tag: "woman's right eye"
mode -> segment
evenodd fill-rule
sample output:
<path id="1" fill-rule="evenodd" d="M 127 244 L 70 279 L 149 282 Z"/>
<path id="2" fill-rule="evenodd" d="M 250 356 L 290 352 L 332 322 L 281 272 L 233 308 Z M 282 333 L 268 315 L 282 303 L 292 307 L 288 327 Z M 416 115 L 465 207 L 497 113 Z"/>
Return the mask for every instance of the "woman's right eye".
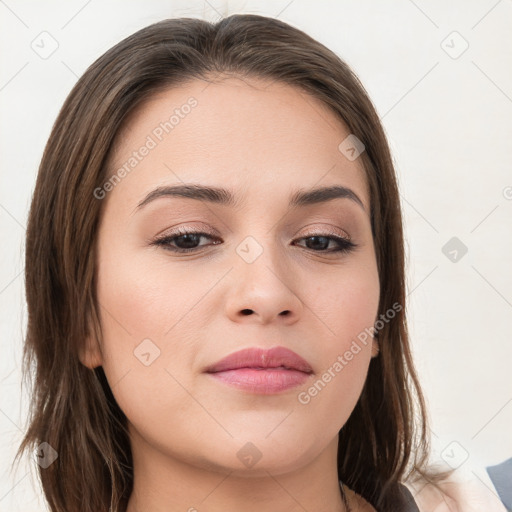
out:
<path id="1" fill-rule="evenodd" d="M 215 237 L 208 233 L 196 231 L 180 231 L 166 235 L 153 241 L 152 245 L 162 246 L 166 250 L 179 253 L 185 253 L 197 251 L 199 240 L 202 238 L 214 239 Z M 214 245 L 220 243 L 220 239 L 216 239 L 217 241 L 212 244 Z"/>

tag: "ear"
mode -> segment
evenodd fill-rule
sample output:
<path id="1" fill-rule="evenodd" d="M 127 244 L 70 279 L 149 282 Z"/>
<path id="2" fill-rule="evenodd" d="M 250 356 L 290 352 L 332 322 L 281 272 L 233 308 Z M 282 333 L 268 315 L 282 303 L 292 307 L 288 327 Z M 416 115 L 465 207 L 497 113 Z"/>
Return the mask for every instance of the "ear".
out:
<path id="1" fill-rule="evenodd" d="M 102 356 L 99 344 L 95 337 L 89 335 L 84 341 L 81 346 L 79 350 L 79 358 L 82 364 L 88 368 L 93 369 L 97 367 L 102 365 Z"/>
<path id="2" fill-rule="evenodd" d="M 371 357 L 373 358 L 377 357 L 380 351 L 379 341 L 378 340 L 376 336 L 374 336 L 372 342 L 372 348 Z"/>
<path id="3" fill-rule="evenodd" d="M 98 337 L 100 334 L 96 328 L 98 320 L 95 322 L 94 307 L 92 307 L 86 312 L 87 322 L 87 335 L 80 345 L 78 352 L 78 357 L 83 365 L 91 370 L 93 370 L 99 366 L 102 366 L 103 362 L 103 356 L 101 352 L 101 345 Z"/>

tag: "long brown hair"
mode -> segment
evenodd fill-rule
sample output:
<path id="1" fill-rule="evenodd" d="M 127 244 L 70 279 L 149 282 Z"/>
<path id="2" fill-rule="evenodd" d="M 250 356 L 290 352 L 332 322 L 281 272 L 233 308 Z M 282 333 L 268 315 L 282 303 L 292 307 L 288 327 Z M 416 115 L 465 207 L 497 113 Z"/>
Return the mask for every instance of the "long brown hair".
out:
<path id="1" fill-rule="evenodd" d="M 398 303 L 404 307 L 379 331 L 380 355 L 371 362 L 365 386 L 354 410 L 339 434 L 338 478 L 381 511 L 399 511 L 405 505 L 400 483 L 412 470 L 422 472 L 428 456 L 428 431 L 425 404 L 411 358 L 405 312 L 404 245 L 399 194 L 387 140 L 377 114 L 363 86 L 353 72 L 338 56 L 303 32 L 279 20 L 255 15 L 233 15 L 214 24 L 196 19 L 172 19 L 153 24 L 124 39 L 95 61 L 77 82 L 60 111 L 43 154 L 28 219 L 25 271 L 28 324 L 24 350 L 25 373 L 34 372 L 29 426 L 17 456 L 45 441 L 58 452 L 58 459 L 47 468 L 39 467 L 40 480 L 52 512 L 89 512 L 124 511 L 132 488 L 133 471 L 126 419 L 115 400 L 101 367 L 90 370 L 79 361 L 78 353 L 91 329 L 102 339 L 95 289 L 97 238 L 102 203 L 93 192 L 109 178 L 108 160 L 118 132 L 129 114 L 155 92 L 197 78 L 208 80 L 219 74 L 266 78 L 292 85 L 323 101 L 366 147 L 361 156 L 370 190 L 371 218 L 380 282 L 380 315 Z"/>

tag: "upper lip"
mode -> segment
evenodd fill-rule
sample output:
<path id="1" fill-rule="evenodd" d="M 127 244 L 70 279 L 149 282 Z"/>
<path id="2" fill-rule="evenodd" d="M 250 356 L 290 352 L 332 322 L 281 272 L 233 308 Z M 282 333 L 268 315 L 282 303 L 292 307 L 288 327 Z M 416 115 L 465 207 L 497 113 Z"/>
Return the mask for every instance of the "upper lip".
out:
<path id="1" fill-rule="evenodd" d="M 312 367 L 307 361 L 291 350 L 281 346 L 278 346 L 270 349 L 254 348 L 244 349 L 231 354 L 208 367 L 204 372 L 212 373 L 243 368 L 248 368 L 259 369 L 284 367 L 285 369 L 301 371 L 305 373 L 313 373 Z"/>

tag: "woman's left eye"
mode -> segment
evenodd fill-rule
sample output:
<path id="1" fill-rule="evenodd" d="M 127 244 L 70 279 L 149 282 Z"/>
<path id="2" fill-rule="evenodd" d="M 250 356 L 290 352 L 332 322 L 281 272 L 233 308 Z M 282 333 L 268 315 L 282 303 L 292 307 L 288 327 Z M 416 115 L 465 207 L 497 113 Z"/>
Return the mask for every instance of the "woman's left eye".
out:
<path id="1" fill-rule="evenodd" d="M 338 252 L 344 253 L 352 251 L 357 245 L 349 239 L 336 235 L 322 234 L 313 234 L 298 240 L 307 240 L 307 248 L 313 250 L 312 246 L 319 246 L 323 250 L 313 252 L 339 253 Z M 331 242 L 337 243 L 337 247 L 326 250 Z"/>
<path id="2" fill-rule="evenodd" d="M 196 252 L 200 248 L 199 241 L 203 238 L 211 239 L 215 241 L 209 245 L 216 245 L 222 242 L 220 239 L 204 232 L 186 231 L 182 231 L 165 236 L 155 240 L 151 245 L 161 246 L 166 250 L 177 253 L 185 253 Z M 298 241 L 305 240 L 307 248 L 315 252 L 331 253 L 342 252 L 340 253 L 349 252 L 354 249 L 357 245 L 349 239 L 332 234 L 311 234 L 311 235 L 299 238 Z M 335 248 L 328 248 L 333 241 L 337 245 Z"/>

